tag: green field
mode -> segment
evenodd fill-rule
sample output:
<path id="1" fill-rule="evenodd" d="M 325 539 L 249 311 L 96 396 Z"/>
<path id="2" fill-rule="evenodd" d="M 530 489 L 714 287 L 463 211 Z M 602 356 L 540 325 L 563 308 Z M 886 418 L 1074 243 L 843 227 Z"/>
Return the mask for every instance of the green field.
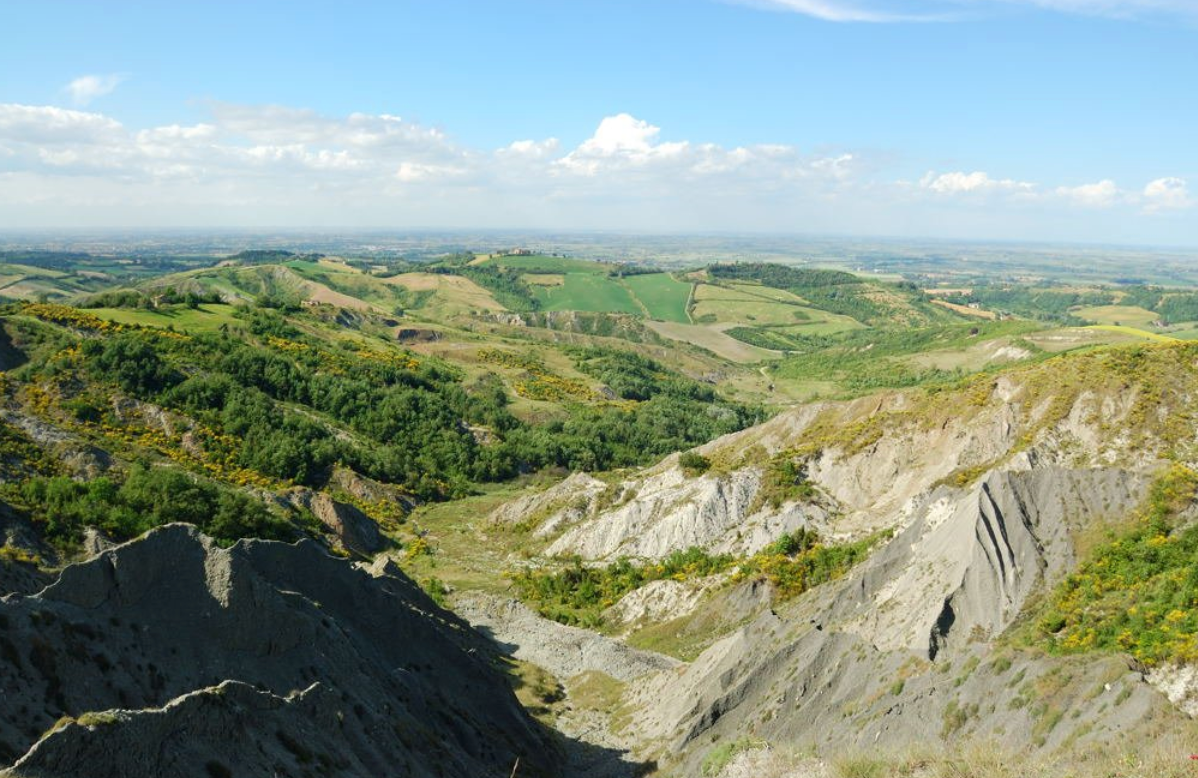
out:
<path id="1" fill-rule="evenodd" d="M 1171 330 L 1168 334 L 1171 336 L 1180 340 L 1198 340 L 1198 326 L 1192 326 L 1188 325 L 1181 329 Z"/>
<path id="2" fill-rule="evenodd" d="M 1105 305 L 1077 309 L 1072 313 L 1081 318 L 1102 325 L 1121 325 L 1140 328 L 1150 327 L 1155 322 L 1161 318 L 1160 314 L 1155 313 L 1144 308 L 1135 306 L 1113 305 Z"/>
<path id="3" fill-rule="evenodd" d="M 63 278 L 70 274 L 56 270 L 20 264 L 8 263 L 0 263 L 0 274 L 7 275 L 14 275 L 22 277 L 32 277 Z"/>
<path id="4" fill-rule="evenodd" d="M 1148 340 L 1159 342 L 1176 342 L 1179 338 L 1133 327 L 1121 325 L 1115 325 L 1095 325 L 1092 329 L 1138 336 Z"/>
<path id="5" fill-rule="evenodd" d="M 812 309 L 807 309 L 811 314 L 811 320 L 802 321 L 793 325 L 775 328 L 787 334 L 803 336 L 818 335 L 828 335 L 862 328 L 865 326 L 849 317 Z"/>
<path id="6" fill-rule="evenodd" d="M 691 290 L 691 285 L 677 280 L 669 273 L 657 273 L 629 276 L 623 280 L 647 311 L 651 319 L 689 324 L 690 319 L 687 313 L 687 305 Z"/>
<path id="7" fill-rule="evenodd" d="M 802 335 L 825 335 L 860 328 L 862 324 L 848 316 L 832 313 L 805 305 L 802 299 L 787 291 L 749 284 L 707 285 L 696 287 L 696 303 L 692 314 L 697 322 L 717 322 L 747 323 L 781 328 L 784 333 Z"/>
<path id="8" fill-rule="evenodd" d="M 543 309 L 547 311 L 575 310 L 582 311 L 642 314 L 642 310 L 627 288 L 614 279 L 606 276 L 588 273 L 571 272 L 565 274 L 562 286 L 536 286 L 533 290 Z"/>
<path id="9" fill-rule="evenodd" d="M 160 311 L 134 308 L 103 308 L 89 309 L 88 312 L 100 318 L 120 323 L 163 328 L 172 327 L 177 330 L 195 332 L 215 332 L 224 324 L 232 325 L 240 323 L 233 315 L 236 306 L 221 304 L 204 304 L 194 309 L 174 307 Z"/>
<path id="10" fill-rule="evenodd" d="M 769 370 L 772 376 L 798 383 L 814 383 L 837 386 L 835 394 L 854 395 L 885 388 L 901 388 L 953 381 L 966 374 L 996 363 L 1036 358 L 1034 350 L 1018 345 L 1018 339 L 1033 333 L 1044 326 L 1034 322 L 1009 320 L 912 329 L 866 329 L 845 333 L 832 339 L 793 343 L 791 348 L 805 352 L 780 360 Z M 762 346 L 769 346 L 772 329 L 735 328 L 728 333 Z"/>

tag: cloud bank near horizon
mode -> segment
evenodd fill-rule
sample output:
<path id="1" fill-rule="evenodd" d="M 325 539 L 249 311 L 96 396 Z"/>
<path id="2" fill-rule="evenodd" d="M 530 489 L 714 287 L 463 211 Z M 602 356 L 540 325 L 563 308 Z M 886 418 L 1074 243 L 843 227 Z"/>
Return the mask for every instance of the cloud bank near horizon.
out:
<path id="1" fill-rule="evenodd" d="M 1016 237 L 1075 239 L 1092 231 L 1095 239 L 1125 238 L 1133 230 L 1149 235 L 1155 223 L 1174 221 L 1198 207 L 1185 178 L 1177 173 L 1124 184 L 1100 175 L 1094 181 L 1050 183 L 1018 180 L 979 170 L 933 170 L 915 181 L 895 174 L 867 150 L 806 151 L 787 144 L 724 145 L 663 138 L 663 129 L 625 112 L 603 118 L 590 137 L 570 148 L 554 137 L 516 140 L 498 149 L 470 149 L 440 130 L 388 114 L 357 113 L 335 118 L 304 109 L 212 103 L 204 122 L 133 129 L 102 113 L 44 105 L 0 104 L 0 226 L 345 226 L 518 227 L 655 230 L 825 231 L 967 237 Z"/>

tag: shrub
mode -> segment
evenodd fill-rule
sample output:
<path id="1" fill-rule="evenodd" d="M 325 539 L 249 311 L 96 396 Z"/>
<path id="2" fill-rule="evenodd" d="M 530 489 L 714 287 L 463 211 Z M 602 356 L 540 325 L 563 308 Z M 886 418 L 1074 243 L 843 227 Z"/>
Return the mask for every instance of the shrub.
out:
<path id="1" fill-rule="evenodd" d="M 710 469 L 711 463 L 709 459 L 695 452 L 688 451 L 681 454 L 678 461 L 680 468 L 689 476 L 694 477 L 702 474 L 706 472 Z"/>
<path id="2" fill-rule="evenodd" d="M 743 752 L 767 747 L 767 742 L 754 738 L 744 738 L 731 742 L 722 744 L 712 749 L 704 758 L 701 764 L 701 774 L 706 778 L 713 778 L 719 775 L 737 755 Z"/>
<path id="3" fill-rule="evenodd" d="M 1183 527 L 1177 525 L 1177 515 L 1193 503 L 1198 486 L 1198 473 L 1176 464 L 1154 481 L 1146 503 L 1130 528 L 1096 549 L 1093 554 L 1057 587 L 1035 626 L 1040 641 L 1054 653 L 1073 653 L 1097 650 L 1127 652 L 1150 667 L 1169 662 L 1198 662 L 1198 565 L 1198 523 Z"/>

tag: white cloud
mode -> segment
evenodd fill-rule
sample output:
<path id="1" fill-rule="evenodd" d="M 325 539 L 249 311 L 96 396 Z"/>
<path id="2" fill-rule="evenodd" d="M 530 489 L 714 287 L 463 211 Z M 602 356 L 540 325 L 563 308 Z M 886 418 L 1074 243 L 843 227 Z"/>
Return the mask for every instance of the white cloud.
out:
<path id="1" fill-rule="evenodd" d="M 683 154 L 688 148 L 689 143 L 655 143 L 661 129 L 625 113 L 603 119 L 592 137 L 583 142 L 579 147 L 558 161 L 559 165 L 566 170 L 592 176 L 605 168 L 643 165 Z"/>
<path id="2" fill-rule="evenodd" d="M 429 164 L 414 162 L 402 162 L 394 176 L 403 183 L 414 183 L 432 180 L 443 180 L 455 178 L 468 174 L 467 170 L 450 166 Z"/>
<path id="3" fill-rule="evenodd" d="M 1152 181 L 1143 189 L 1144 207 L 1145 211 L 1152 213 L 1170 210 L 1175 210 L 1189 208 L 1196 204 L 1189 194 L 1187 183 L 1184 179 L 1173 177 L 1167 177 Z"/>
<path id="4" fill-rule="evenodd" d="M 1115 183 L 1108 178 L 1099 182 L 1071 187 L 1059 187 L 1055 190 L 1057 195 L 1069 201 L 1081 206 L 1097 208 L 1106 208 L 1112 206 L 1124 195 Z"/>
<path id="5" fill-rule="evenodd" d="M 1090 218 L 1098 227 L 1124 219 L 1166 225 L 1143 214 L 1193 205 L 1184 180 L 1164 177 L 1137 191 L 1121 190 L 1108 179 L 1080 186 L 1047 186 L 975 171 L 931 172 L 918 182 L 894 182 L 871 154 L 845 149 L 815 154 L 784 143 L 729 145 L 668 138 L 663 128 L 626 113 L 601 118 L 590 137 L 571 147 L 554 138 L 518 140 L 495 149 L 468 148 L 437 129 L 387 114 L 354 114 L 336 117 L 286 107 L 213 104 L 203 122 L 130 129 L 105 114 L 54 107 L 0 104 L 0 226 L 109 224 L 198 225 L 228 224 L 485 226 L 673 230 L 701 229 L 809 231 L 913 230 L 942 235 L 946 225 L 992 235 L 1007 231 L 1009 219 Z M 1101 217 L 1087 216 L 1094 207 L 1104 207 Z"/>
<path id="6" fill-rule="evenodd" d="M 136 136 L 138 143 L 168 143 L 182 140 L 187 141 L 212 139 L 216 134 L 216 127 L 211 124 L 201 124 L 190 126 L 183 126 L 176 124 L 139 131 Z"/>
<path id="7" fill-rule="evenodd" d="M 560 141 L 555 138 L 549 138 L 543 141 L 525 140 L 516 141 L 501 149 L 496 152 L 497 156 L 508 157 L 538 159 L 546 159 L 556 154 L 560 146 Z"/>
<path id="8" fill-rule="evenodd" d="M 767 9 L 794 12 L 825 21 L 843 23 L 892 23 L 949 21 L 976 17 L 980 14 L 994 11 L 1004 6 L 1029 6 L 1053 12 L 1130 19 L 1149 16 L 1174 15 L 1198 18 L 1198 4 L 1191 0 L 922 0 L 915 2 L 908 0 L 725 0 L 738 4 Z"/>
<path id="9" fill-rule="evenodd" d="M 847 2 L 843 0 L 732 0 L 739 4 L 798 13 L 825 21 L 834 22 L 881 23 L 938 21 L 947 17 L 935 14 L 911 14 L 903 12 L 896 13 L 876 8 L 863 7 L 859 4 Z"/>
<path id="10" fill-rule="evenodd" d="M 85 75 L 75 79 L 66 85 L 65 89 L 70 95 L 75 105 L 86 106 L 96 99 L 112 93 L 127 77 L 123 74 L 107 74 L 105 75 Z"/>
<path id="11" fill-rule="evenodd" d="M 997 180 L 991 177 L 985 172 L 976 171 L 971 173 L 951 172 L 940 174 L 928 172 L 920 182 L 922 187 L 944 195 L 979 194 L 1004 191 L 1029 193 L 1036 189 L 1036 184 L 1008 179 Z"/>
<path id="12" fill-rule="evenodd" d="M 48 143 L 91 140 L 102 137 L 111 138 L 123 130 L 120 123 L 103 115 L 47 106 L 32 106 L 16 104 L 0 104 L 0 136 L 19 142 Z"/>

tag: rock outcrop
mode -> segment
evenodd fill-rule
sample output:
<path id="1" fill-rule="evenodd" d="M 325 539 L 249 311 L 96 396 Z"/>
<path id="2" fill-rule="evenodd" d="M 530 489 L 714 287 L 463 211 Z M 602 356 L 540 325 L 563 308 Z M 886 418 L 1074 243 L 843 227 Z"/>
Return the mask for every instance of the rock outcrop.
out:
<path id="1" fill-rule="evenodd" d="M 511 527 L 532 525 L 536 527 L 535 536 L 542 537 L 549 536 L 562 527 L 578 522 L 587 516 L 600 496 L 608 489 L 607 484 L 585 473 L 578 472 L 542 491 L 522 496 L 501 506 L 490 514 L 488 522 Z"/>
<path id="2" fill-rule="evenodd" d="M 600 672 L 619 681 L 631 681 L 654 672 L 679 667 L 678 661 L 660 654 L 632 649 L 620 641 L 583 629 L 559 624 L 541 617 L 519 602 L 511 599 L 476 592 L 460 596 L 454 602 L 455 611 L 516 658 L 534 663 L 562 678 L 569 678 L 590 671 Z"/>
<path id="3" fill-rule="evenodd" d="M 1127 382 L 1106 364 L 1093 360 L 1075 363 L 1092 373 L 1053 385 L 1047 368 L 1039 367 L 982 382 L 959 394 L 896 393 L 844 402 L 812 404 L 789 410 L 758 426 L 725 436 L 695 450 L 720 466 L 698 477 L 685 474 L 674 455 L 616 485 L 616 499 L 581 496 L 572 516 L 553 525 L 562 534 L 547 548 L 547 555 L 577 555 L 600 562 L 623 556 L 655 559 L 692 545 L 719 552 L 751 553 L 797 527 L 812 527 L 831 537 L 858 537 L 881 530 L 905 528 L 930 492 L 943 483 L 971 483 L 991 471 L 1029 471 L 1051 466 L 1069 469 L 1118 468 L 1129 473 L 1148 473 L 1160 467 L 1170 441 L 1188 417 L 1186 392 L 1181 390 L 1158 399 Z M 814 497 L 773 508 L 762 505 L 763 473 L 774 456 L 800 461 Z M 1198 382 L 1188 374 L 1177 379 Z"/>
<path id="4" fill-rule="evenodd" d="M 673 551 L 698 546 L 717 552 L 753 554 L 783 534 L 801 528 L 826 527 L 829 514 L 818 501 L 790 502 L 776 509 L 758 503 L 763 480 L 760 468 L 750 467 L 732 473 L 689 478 L 674 463 L 677 457 L 670 457 L 669 463 L 641 477 L 619 484 L 614 507 L 599 507 L 582 492 L 571 517 L 553 516 L 553 529 L 560 529 L 569 517 L 575 520 L 545 551 L 550 556 L 577 554 L 589 560 L 611 560 L 623 556 L 645 559 L 660 559 Z"/>
<path id="5" fill-rule="evenodd" d="M 324 493 L 305 489 L 296 489 L 288 495 L 294 505 L 308 509 L 341 544 L 347 550 L 362 555 L 371 555 L 383 549 L 385 540 L 376 522 L 356 507 L 336 500 Z"/>
<path id="6" fill-rule="evenodd" d="M 225 550 L 187 525 L 169 525 L 66 569 L 38 595 L 9 594 L 0 603 L 0 760 L 15 762 L 9 776 L 161 776 L 301 774 L 309 766 L 346 775 L 507 776 L 519 757 L 522 775 L 556 775 L 560 752 L 522 709 L 494 665 L 490 645 L 391 569 L 372 575 L 326 553 L 314 542 L 243 541 Z"/>
<path id="7" fill-rule="evenodd" d="M 881 649 L 907 649 L 932 657 L 949 644 L 962 645 L 998 636 L 1013 621 L 1035 590 L 1057 583 L 1074 565 L 1073 533 L 1084 527 L 1093 527 L 1127 514 L 1146 496 L 1147 477 L 1113 468 L 1077 470 L 1050 467 L 1024 472 L 992 472 L 968 489 L 942 487 L 930 494 L 915 511 L 912 523 L 861 567 L 858 594 L 838 601 L 828 615 Z"/>

